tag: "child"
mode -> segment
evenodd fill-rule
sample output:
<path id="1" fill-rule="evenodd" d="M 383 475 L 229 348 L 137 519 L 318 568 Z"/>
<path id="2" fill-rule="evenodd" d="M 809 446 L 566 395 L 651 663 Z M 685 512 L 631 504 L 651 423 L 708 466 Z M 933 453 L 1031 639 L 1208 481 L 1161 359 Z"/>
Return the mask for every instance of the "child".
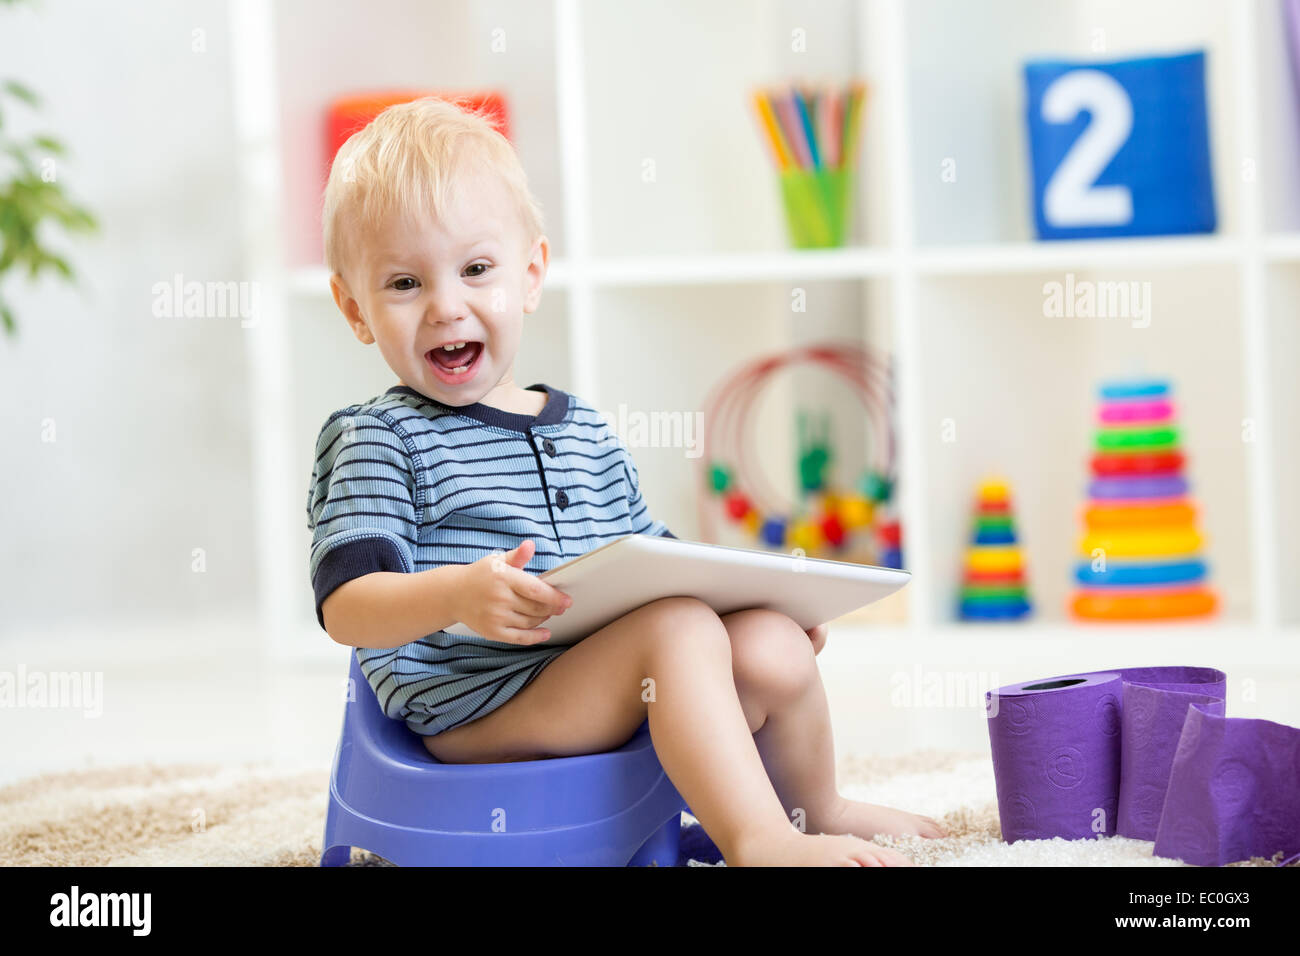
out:
<path id="1" fill-rule="evenodd" d="M 678 596 L 647 604 L 569 647 L 549 646 L 544 621 L 572 602 L 536 575 L 624 534 L 671 534 L 647 513 L 633 460 L 596 411 L 579 398 L 550 385 L 517 386 L 512 373 L 524 315 L 538 308 L 549 257 L 540 214 L 514 150 L 486 119 L 434 98 L 390 107 L 346 142 L 333 163 L 323 206 L 325 251 L 334 299 L 361 343 L 375 344 L 401 384 L 331 415 L 319 434 L 309 495 L 310 569 L 320 624 L 336 642 L 352 646 L 385 712 L 420 736 L 440 762 L 499 762 L 596 753 L 618 748 L 646 721 L 666 773 L 730 865 L 910 865 L 903 855 L 867 841 L 874 833 L 944 835 L 930 818 L 844 799 L 837 793 L 828 707 L 814 657 L 827 639 L 824 626 L 807 633 L 775 611 L 749 610 L 719 616 L 701 601 Z M 443 629 L 463 621 L 478 637 L 449 636 Z"/>

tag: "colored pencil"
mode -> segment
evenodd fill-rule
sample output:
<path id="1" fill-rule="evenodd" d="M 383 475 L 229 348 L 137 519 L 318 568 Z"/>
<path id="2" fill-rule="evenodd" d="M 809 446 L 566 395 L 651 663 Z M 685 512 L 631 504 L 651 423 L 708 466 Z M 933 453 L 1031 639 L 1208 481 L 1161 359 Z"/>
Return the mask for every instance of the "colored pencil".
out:
<path id="1" fill-rule="evenodd" d="M 760 89 L 755 89 L 752 94 L 753 103 L 774 155 L 778 170 L 784 172 L 792 166 L 794 159 L 786 142 L 766 93 Z"/>
<path id="2" fill-rule="evenodd" d="M 866 84 L 860 81 L 855 81 L 851 87 L 851 101 L 848 118 L 845 124 L 845 134 L 843 158 L 845 166 L 851 167 L 855 165 L 857 158 L 860 118 L 866 93 Z"/>
<path id="3" fill-rule="evenodd" d="M 863 109 L 869 89 L 864 80 L 852 80 L 846 85 L 791 83 L 787 88 L 755 87 L 749 92 L 763 137 L 768 142 L 773 162 L 780 172 L 798 169 L 810 171 L 852 168 L 857 162 Z"/>
<path id="4" fill-rule="evenodd" d="M 824 138 L 827 144 L 826 154 L 826 164 L 832 168 L 839 168 L 842 157 L 840 130 L 842 119 L 842 103 L 839 90 L 832 86 L 827 90 L 824 114 Z"/>
<path id="5" fill-rule="evenodd" d="M 816 143 L 817 138 L 809 111 L 806 97 L 800 89 L 796 86 L 793 91 L 793 97 L 798 113 L 799 120 L 802 125 L 806 139 L 813 169 L 821 169 L 820 155 Z"/>
<path id="6" fill-rule="evenodd" d="M 797 161 L 796 165 L 803 169 L 811 168 L 810 154 L 806 138 L 794 99 L 793 93 L 783 94 L 774 94 L 774 101 L 777 113 Z"/>

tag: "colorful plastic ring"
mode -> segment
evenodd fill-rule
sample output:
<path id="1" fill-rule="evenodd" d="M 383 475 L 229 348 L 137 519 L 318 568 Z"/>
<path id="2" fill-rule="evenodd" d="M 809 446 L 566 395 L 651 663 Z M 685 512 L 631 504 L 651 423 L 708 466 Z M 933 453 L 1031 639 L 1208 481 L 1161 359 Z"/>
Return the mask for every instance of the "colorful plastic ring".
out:
<path id="1" fill-rule="evenodd" d="M 1080 562 L 1076 567 L 1076 578 L 1083 586 L 1113 586 L 1167 584 L 1179 583 L 1185 584 L 1202 580 L 1206 576 L 1207 566 L 1203 560 L 1192 560 L 1161 563 L 1145 563 L 1111 562 L 1104 571 L 1095 571 L 1089 562 Z"/>
<path id="2" fill-rule="evenodd" d="M 979 600 L 1007 600 L 1011 599 L 1022 600 L 1027 596 L 1025 587 L 1022 583 L 1017 585 L 1001 586 L 964 586 L 961 590 L 961 597 L 962 601 Z"/>
<path id="3" fill-rule="evenodd" d="M 1119 400 L 1141 398 L 1150 398 L 1167 395 L 1169 390 L 1167 382 L 1151 380 L 1149 381 L 1138 381 L 1125 384 L 1115 383 L 1103 386 L 1099 389 L 1100 397 L 1106 400 Z"/>
<path id="4" fill-rule="evenodd" d="M 1097 430 L 1095 440 L 1096 448 L 1101 451 L 1132 450 L 1160 450 L 1178 447 L 1180 437 L 1178 427 L 1165 425 L 1151 428 L 1144 427 L 1104 428 Z"/>
<path id="5" fill-rule="evenodd" d="M 1164 504 L 1150 504 L 1144 501 L 1116 499 L 1103 504 L 1091 504 L 1084 509 L 1083 520 L 1088 529 L 1121 528 L 1144 528 L 1154 525 L 1166 526 L 1194 524 L 1196 519 L 1196 508 L 1189 500 L 1183 499 Z"/>
<path id="6" fill-rule="evenodd" d="M 1008 571 L 1019 570 L 1022 566 L 1022 558 L 1018 548 L 995 546 L 991 547 L 977 547 L 966 550 L 965 566 L 972 571 Z"/>
<path id="7" fill-rule="evenodd" d="M 1108 424 L 1163 422 L 1171 420 L 1174 416 L 1174 408 L 1170 401 L 1163 399 L 1149 401 L 1138 401 L 1103 404 L 1100 408 L 1098 418 L 1101 423 Z"/>
<path id="8" fill-rule="evenodd" d="M 1012 544 L 1016 543 L 1016 535 L 1012 529 L 993 529 L 979 528 L 975 534 L 974 545 L 991 545 Z"/>
<path id="9" fill-rule="evenodd" d="M 1142 558 L 1193 554 L 1200 550 L 1203 543 L 1202 536 L 1194 528 L 1185 526 L 1154 530 L 1110 530 L 1086 533 L 1080 541 L 1079 554 L 1090 559 L 1098 550 L 1108 557 L 1129 557 Z"/>
<path id="10" fill-rule="evenodd" d="M 967 570 L 963 576 L 963 585 L 988 586 L 1022 584 L 1024 580 L 1024 575 L 1022 571 L 1018 570 L 999 572 Z"/>
<path id="11" fill-rule="evenodd" d="M 1096 478 L 1088 484 L 1088 496 L 1095 499 L 1156 499 L 1181 497 L 1187 494 L 1188 486 L 1186 479 L 1180 476 L 1151 476 L 1139 477 Z"/>
<path id="12" fill-rule="evenodd" d="M 1022 617 L 1029 613 L 1031 609 L 1029 602 L 1022 600 L 993 604 L 983 604 L 975 602 L 961 602 L 959 609 L 959 616 L 964 619 L 971 620 L 997 620 L 1014 619 Z"/>
<path id="13" fill-rule="evenodd" d="M 1076 617 L 1091 619 L 1122 620 L 1147 620 L 1197 616 L 1211 613 L 1218 604 L 1213 593 L 1199 587 L 1188 590 L 1153 590 L 1148 593 L 1134 594 L 1123 594 L 1110 591 L 1087 591 L 1078 593 L 1071 602 L 1071 610 Z"/>
<path id="14" fill-rule="evenodd" d="M 1184 457 L 1181 452 L 1125 454 L 1111 452 L 1094 454 L 1090 462 L 1093 475 L 1100 477 L 1129 476 L 1133 475 L 1178 474 L 1184 463 Z"/>

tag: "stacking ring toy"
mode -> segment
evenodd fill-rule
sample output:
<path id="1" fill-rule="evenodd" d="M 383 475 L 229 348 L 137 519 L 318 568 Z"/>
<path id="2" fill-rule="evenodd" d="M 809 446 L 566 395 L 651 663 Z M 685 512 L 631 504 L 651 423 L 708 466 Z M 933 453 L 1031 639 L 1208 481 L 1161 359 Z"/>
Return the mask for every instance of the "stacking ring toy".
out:
<path id="1" fill-rule="evenodd" d="M 1193 528 L 1186 527 L 1157 531 L 1137 530 L 1133 531 L 1113 530 L 1085 534 L 1080 543 L 1080 556 L 1091 557 L 1098 549 L 1110 557 L 1156 557 L 1192 554 L 1199 550 L 1203 542 L 1200 533 Z"/>
<path id="2" fill-rule="evenodd" d="M 1168 395 L 1168 384 L 1162 381 L 1152 380 L 1153 381 L 1122 384 L 1113 384 L 1105 385 L 1100 388 L 1101 399 L 1109 400 L 1122 400 L 1140 398 L 1152 398 Z"/>
<path id="3" fill-rule="evenodd" d="M 976 571 L 968 569 L 965 576 L 966 580 L 969 585 L 980 587 L 991 586 L 1008 586 L 1022 584 L 1025 576 L 1019 570 L 1003 571 Z"/>
<path id="4" fill-rule="evenodd" d="M 994 600 L 1023 599 L 1026 591 L 1025 586 L 1021 585 L 997 586 L 966 586 L 963 590 L 963 600 L 983 600 L 990 601 Z"/>
<path id="5" fill-rule="evenodd" d="M 1104 404 L 1099 410 L 1099 420 L 1105 424 L 1115 424 L 1161 422 L 1170 420 L 1175 416 L 1172 403 L 1164 399 L 1151 401 L 1140 401 Z"/>
<path id="6" fill-rule="evenodd" d="M 1128 428 L 1104 428 L 1097 431 L 1095 442 L 1098 449 L 1102 451 L 1150 449 L 1157 450 L 1177 447 L 1180 439 L 1178 426 L 1158 426 L 1149 428 L 1144 427 Z"/>
<path id="7" fill-rule="evenodd" d="M 1184 457 L 1179 451 L 1172 452 L 1127 454 L 1113 453 L 1098 453 L 1093 456 L 1090 463 L 1093 474 L 1098 477 L 1108 477 L 1163 474 L 1178 474 L 1184 463 Z"/>
<path id="8" fill-rule="evenodd" d="M 1014 599 L 990 602 L 983 602 L 976 600 L 962 600 L 959 611 L 960 616 L 968 620 L 994 620 L 1019 619 L 1029 612 L 1031 607 L 1027 599 Z"/>
<path id="9" fill-rule="evenodd" d="M 1022 569 L 1022 561 L 1020 549 L 1012 547 L 980 547 L 968 549 L 966 553 L 966 567 L 973 572 L 1009 572 Z"/>
<path id="10" fill-rule="evenodd" d="M 1112 591 L 1080 591 L 1071 603 L 1072 612 L 1079 617 L 1111 620 L 1156 619 L 1202 615 L 1213 611 L 1217 603 L 1213 593 L 1198 587 L 1190 589 L 1151 589 L 1122 594 Z"/>
<path id="11" fill-rule="evenodd" d="M 1206 564 L 1200 560 L 1164 563 L 1110 563 L 1104 572 L 1093 570 L 1090 562 L 1080 562 L 1076 567 L 1076 578 L 1083 586 L 1096 585 L 1112 586 L 1187 583 L 1202 580 L 1206 573 Z"/>
<path id="12" fill-rule="evenodd" d="M 1196 510 L 1188 499 L 1174 500 L 1167 504 L 1150 504 L 1142 502 L 1117 499 L 1105 504 L 1095 504 L 1087 506 L 1084 511 L 1084 523 L 1089 530 L 1112 528 L 1182 525 L 1195 524 Z"/>
<path id="13" fill-rule="evenodd" d="M 1088 494 L 1093 499 L 1111 499 L 1172 498 L 1181 497 L 1187 494 L 1188 486 L 1186 479 L 1180 476 L 1150 476 L 1140 477 L 1096 478 L 1089 483 Z"/>

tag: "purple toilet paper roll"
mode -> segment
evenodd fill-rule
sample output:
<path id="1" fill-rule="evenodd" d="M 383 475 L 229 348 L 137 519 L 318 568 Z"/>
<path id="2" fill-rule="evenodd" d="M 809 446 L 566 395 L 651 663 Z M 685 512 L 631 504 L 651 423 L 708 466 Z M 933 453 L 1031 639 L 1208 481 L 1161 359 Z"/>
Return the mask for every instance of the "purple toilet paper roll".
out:
<path id="1" fill-rule="evenodd" d="M 1065 838 L 1072 839 L 1114 834 L 1135 835 L 1150 823 L 1150 806 L 1162 807 L 1183 724 L 1175 715 L 1192 703 L 1222 706 L 1227 676 L 1211 667 L 1154 667 L 1080 673 L 1007 686 L 986 695 L 998 802 L 1004 840 Z M 1126 730 L 1134 751 L 1125 780 L 1122 757 Z M 1132 702 L 1132 727 L 1126 720 L 1126 702 Z"/>
<path id="2" fill-rule="evenodd" d="M 1165 668 L 1163 676 L 1174 679 L 1157 683 L 1158 675 L 1145 675 L 1153 682 L 1139 683 L 1143 678 L 1134 671 L 1124 671 L 1119 800 L 1116 832 L 1121 836 L 1154 841 L 1161 817 L 1173 763 L 1190 704 L 1203 704 L 1219 715 L 1225 713 L 1226 680 L 1221 672 L 1195 668 Z M 1177 682 L 1183 677 L 1194 676 L 1177 671 L 1202 671 L 1207 678 L 1217 675 L 1217 680 Z"/>
<path id="3" fill-rule="evenodd" d="M 1300 852 L 1300 729 L 1261 719 L 1228 718 L 1203 703 L 1190 706 L 1171 769 L 1169 787 L 1155 839 L 1154 854 L 1198 865 L 1222 865 L 1257 856 L 1270 858 L 1280 851 L 1286 858 Z"/>

